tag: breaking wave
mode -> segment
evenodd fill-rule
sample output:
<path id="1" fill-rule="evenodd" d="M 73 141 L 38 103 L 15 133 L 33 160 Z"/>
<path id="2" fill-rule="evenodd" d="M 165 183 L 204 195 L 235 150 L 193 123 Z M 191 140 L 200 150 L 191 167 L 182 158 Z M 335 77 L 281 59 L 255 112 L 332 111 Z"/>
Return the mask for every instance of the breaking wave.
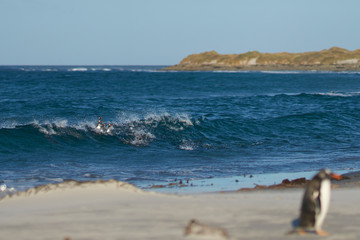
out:
<path id="1" fill-rule="evenodd" d="M 109 139 L 115 141 L 117 145 L 119 142 L 125 145 L 140 146 L 145 146 L 150 144 L 155 140 L 172 142 L 182 149 L 183 143 L 183 132 L 188 131 L 199 122 L 184 114 L 177 114 L 173 115 L 166 113 L 162 114 L 151 114 L 142 117 L 138 116 L 120 116 L 118 120 L 114 121 L 104 121 L 104 127 L 97 127 L 96 121 L 87 121 L 71 123 L 67 120 L 41 121 L 35 121 L 24 124 L 20 124 L 15 121 L 4 122 L 0 127 L 0 132 L 6 133 L 6 137 L 3 141 L 26 145 L 26 141 L 33 143 L 28 145 L 47 146 L 46 142 L 50 142 L 58 144 L 68 145 L 72 145 L 75 141 L 79 143 L 88 144 L 108 143 Z M 39 141 L 37 145 L 35 141 Z"/>

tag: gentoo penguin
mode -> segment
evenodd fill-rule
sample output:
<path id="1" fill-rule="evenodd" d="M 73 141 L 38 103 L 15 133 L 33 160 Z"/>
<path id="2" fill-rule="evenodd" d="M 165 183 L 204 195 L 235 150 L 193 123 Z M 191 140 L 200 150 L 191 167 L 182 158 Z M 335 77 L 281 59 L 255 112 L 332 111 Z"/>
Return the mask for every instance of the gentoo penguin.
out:
<path id="1" fill-rule="evenodd" d="M 297 228 L 299 234 L 304 234 L 307 232 L 311 232 L 315 231 L 316 234 L 325 236 L 329 234 L 322 230 L 322 225 L 326 216 L 329 207 L 330 201 L 331 183 L 331 179 L 341 180 L 341 176 L 333 173 L 328 169 L 323 169 L 318 172 L 308 184 L 305 191 L 301 207 L 301 211 L 299 220 L 299 224 Z"/>
<path id="2" fill-rule="evenodd" d="M 115 125 L 113 124 L 109 124 L 106 130 L 106 133 L 111 133 L 112 127 Z"/>
<path id="3" fill-rule="evenodd" d="M 101 129 L 102 127 L 102 122 L 103 124 L 102 117 L 99 117 L 98 122 L 96 128 L 97 129 Z"/>

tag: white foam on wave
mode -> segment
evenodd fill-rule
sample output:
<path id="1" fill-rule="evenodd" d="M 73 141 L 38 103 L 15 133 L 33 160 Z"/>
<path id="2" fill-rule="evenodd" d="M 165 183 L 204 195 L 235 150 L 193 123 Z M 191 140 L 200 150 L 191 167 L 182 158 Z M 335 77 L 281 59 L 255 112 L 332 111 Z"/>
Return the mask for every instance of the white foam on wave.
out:
<path id="1" fill-rule="evenodd" d="M 8 188 L 6 184 L 1 184 L 0 187 L 0 198 L 2 198 L 6 196 L 7 195 L 11 195 L 15 193 L 16 193 L 16 192 L 15 188 L 11 187 L 12 188 Z"/>
<path id="2" fill-rule="evenodd" d="M 215 70 L 211 72 L 218 73 L 248 73 L 251 71 L 245 70 Z"/>
<path id="3" fill-rule="evenodd" d="M 94 129 L 96 129 L 96 120 L 92 121 L 81 121 L 73 125 L 73 127 L 77 130 L 81 130 L 85 131 L 89 128 Z"/>
<path id="4" fill-rule="evenodd" d="M 177 113 L 172 115 L 167 112 L 163 112 L 161 113 L 150 113 L 145 116 L 145 122 L 149 124 L 153 122 L 154 121 L 160 121 L 165 119 L 175 124 L 179 122 L 187 126 L 192 126 L 194 125 L 187 113 L 180 113 L 182 114 Z"/>
<path id="5" fill-rule="evenodd" d="M 41 69 L 40 71 L 47 72 L 57 72 L 58 70 L 59 69 L 54 69 L 49 68 L 45 69 Z"/>
<path id="6" fill-rule="evenodd" d="M 66 128 L 68 125 L 68 121 L 66 120 L 58 120 L 53 122 L 47 121 L 45 121 L 44 124 L 39 124 L 39 122 L 37 121 L 34 122 L 34 125 L 38 127 L 39 131 L 46 135 L 56 135 L 58 134 L 54 128 Z"/>
<path id="7" fill-rule="evenodd" d="M 277 74 L 297 74 L 304 73 L 306 72 L 294 71 L 259 71 L 262 73 Z"/>
<path id="8" fill-rule="evenodd" d="M 89 70 L 94 71 L 112 71 L 112 69 L 110 68 L 98 68 L 94 67 Z"/>
<path id="9" fill-rule="evenodd" d="M 60 183 L 64 182 L 64 179 L 62 178 L 45 178 L 46 181 L 55 182 Z"/>
<path id="10" fill-rule="evenodd" d="M 190 141 L 186 140 L 183 140 L 181 145 L 178 147 L 182 150 L 190 151 L 194 151 L 196 147 L 194 143 Z"/>
<path id="11" fill-rule="evenodd" d="M 67 134 L 71 135 L 75 137 L 81 137 L 77 130 L 87 132 L 88 130 L 95 131 L 97 130 L 96 127 L 97 120 L 84 120 L 76 122 L 71 123 L 66 119 L 44 120 L 42 121 L 35 119 L 29 122 L 21 123 L 14 121 L 6 120 L 0 123 L 0 129 L 11 129 L 20 128 L 26 126 L 31 125 L 35 128 L 40 132 L 46 135 L 56 135 Z M 112 135 L 110 131 L 110 134 L 108 131 L 107 135 Z M 101 133 L 103 132 L 98 132 Z"/>
<path id="12" fill-rule="evenodd" d="M 134 138 L 129 143 L 132 145 L 147 145 L 149 141 L 150 141 L 156 138 L 152 133 L 147 131 L 143 129 L 138 129 L 134 131 L 133 130 Z"/>
<path id="13" fill-rule="evenodd" d="M 65 120 L 60 120 L 56 121 L 53 123 L 56 127 L 60 128 L 64 128 L 68 126 L 68 120 L 64 119 Z"/>
<path id="14" fill-rule="evenodd" d="M 139 123 L 143 122 L 148 125 L 149 125 L 165 120 L 165 119 L 170 122 L 175 124 L 179 122 L 187 126 L 193 126 L 194 124 L 188 115 L 188 114 L 184 113 L 178 114 L 180 113 L 172 114 L 171 114 L 165 111 L 159 113 L 157 112 L 151 112 L 144 115 L 131 113 L 128 114 L 122 113 L 118 117 L 118 121 L 123 124 L 135 123 Z"/>
<path id="15" fill-rule="evenodd" d="M 179 148 L 183 150 L 189 151 L 193 151 L 195 149 L 191 146 L 187 145 L 180 145 Z"/>
<path id="16" fill-rule="evenodd" d="M 38 127 L 40 132 L 46 135 L 55 135 L 57 134 L 55 130 L 53 129 L 51 125 L 45 127 L 41 126 Z"/>
<path id="17" fill-rule="evenodd" d="M 139 122 L 141 119 L 139 115 L 132 113 L 128 114 L 122 113 L 121 117 L 120 118 L 120 123 L 128 124 L 133 123 Z"/>
<path id="18" fill-rule="evenodd" d="M 147 144 L 156 138 L 156 129 L 163 128 L 173 132 L 178 131 L 182 131 L 189 126 L 193 126 L 196 122 L 190 118 L 188 114 L 182 113 L 170 114 L 164 111 L 159 113 L 137 114 L 132 113 L 128 114 L 124 113 L 116 120 L 104 119 L 105 127 L 104 129 L 97 129 L 97 119 L 91 119 L 72 122 L 70 123 L 67 119 L 43 120 L 45 121 L 34 120 L 30 123 L 25 124 L 25 126 L 30 124 L 41 133 L 49 136 L 54 135 L 70 135 L 79 138 L 85 136 L 81 133 L 90 131 L 99 134 L 109 136 L 119 136 L 127 142 L 134 145 Z M 14 128 L 19 126 L 16 122 L 10 123 L 9 121 L 6 125 L 2 122 L 2 128 Z M 191 149 L 187 147 L 188 150 Z"/>
<path id="19" fill-rule="evenodd" d="M 178 119 L 179 122 L 183 123 L 187 126 L 192 126 L 194 125 L 192 121 L 188 115 L 189 114 L 185 114 L 186 113 L 182 114 L 177 114 L 175 115 L 176 119 Z"/>
<path id="20" fill-rule="evenodd" d="M 161 71 L 157 70 L 149 69 L 125 69 L 125 71 L 138 72 L 147 72 L 152 73 L 156 72 L 156 73 Z"/>
<path id="21" fill-rule="evenodd" d="M 15 121 L 6 121 L 1 123 L 0 125 L 0 129 L 13 129 L 17 127 L 19 125 L 17 121 L 13 120 Z"/>
<path id="22" fill-rule="evenodd" d="M 156 139 L 156 135 L 154 134 L 154 130 L 160 125 L 172 131 L 182 131 L 187 126 L 193 126 L 194 124 L 190 117 L 186 113 L 180 114 L 171 114 L 165 111 L 159 112 L 150 112 L 145 114 L 125 113 L 121 113 L 115 125 L 115 134 L 118 129 L 124 131 L 131 140 L 126 140 L 126 142 L 132 145 L 146 145 L 154 139 Z M 183 149 L 191 150 L 194 148 L 190 146 L 192 145 L 182 146 Z"/>
<path id="23" fill-rule="evenodd" d="M 360 92 L 352 92 L 346 93 L 342 92 L 330 91 L 332 92 L 320 93 L 316 93 L 316 95 L 329 96 L 345 97 L 352 97 L 358 95 L 360 95 Z"/>
<path id="24" fill-rule="evenodd" d="M 70 71 L 80 71 L 81 72 L 88 71 L 88 69 L 84 67 L 79 67 L 77 68 L 72 68 L 67 70 Z"/>
<path id="25" fill-rule="evenodd" d="M 37 71 L 37 69 L 35 68 L 25 68 L 22 70 L 28 72 Z"/>
<path id="26" fill-rule="evenodd" d="M 262 95 L 257 95 L 260 96 L 266 96 L 273 97 L 282 95 L 291 96 L 299 96 L 304 94 L 307 95 L 313 95 L 330 96 L 347 97 L 351 97 L 360 95 L 360 92 L 341 92 L 332 91 L 328 92 L 310 93 L 269 93 Z"/>

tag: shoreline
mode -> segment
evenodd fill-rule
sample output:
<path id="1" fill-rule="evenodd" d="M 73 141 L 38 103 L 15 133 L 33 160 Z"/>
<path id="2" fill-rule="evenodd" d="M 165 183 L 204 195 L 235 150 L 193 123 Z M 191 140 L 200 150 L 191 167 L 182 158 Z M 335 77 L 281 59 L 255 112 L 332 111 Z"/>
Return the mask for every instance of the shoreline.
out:
<path id="1" fill-rule="evenodd" d="M 54 186 L 70 183 L 74 184 L 91 183 L 104 183 L 108 181 L 124 182 L 144 191 L 151 191 L 159 193 L 168 194 L 186 195 L 191 194 L 215 193 L 222 192 L 233 192 L 245 190 L 262 190 L 280 188 L 280 186 L 285 180 L 290 181 L 303 178 L 309 181 L 318 171 L 305 171 L 303 172 L 296 172 L 245 174 L 237 176 L 225 177 L 211 177 L 200 179 L 194 179 L 190 178 L 186 179 L 175 179 L 166 181 L 138 182 L 128 182 L 112 179 L 105 180 L 101 179 L 84 181 L 80 180 L 69 179 L 62 182 L 55 182 L 39 185 L 22 190 L 18 190 L 5 184 L 0 185 L 0 200 L 8 195 L 13 195 L 19 193 L 31 191 L 31 190 L 38 191 L 38 189 L 50 189 Z M 347 176 L 354 177 L 360 181 L 360 169 L 349 169 L 347 170 L 335 170 L 336 173 Z M 336 182 L 337 185 L 346 186 L 349 186 L 353 185 L 358 180 L 350 179 Z M 293 185 L 289 185 L 288 188 L 295 187 L 300 187 Z"/>
<path id="2" fill-rule="evenodd" d="M 128 183 L 113 180 L 109 181 L 87 182 L 81 183 L 71 182 L 59 184 L 46 185 L 9 197 L 0 200 L 0 228 L 1 236 L 5 239 L 157 239 L 198 239 L 196 227 L 188 233 L 188 227 L 191 222 L 198 222 L 205 229 L 200 236 L 215 239 L 236 239 L 288 239 L 287 233 L 292 229 L 291 222 L 298 217 L 300 205 L 303 193 L 303 188 L 289 188 L 278 190 L 273 190 L 217 192 L 213 193 L 176 195 L 142 190 Z M 360 209 L 358 205 L 360 198 L 359 186 L 360 172 L 352 172 L 352 178 L 337 187 L 333 188 L 331 204 L 323 229 L 331 234 L 327 239 L 358 239 L 360 235 L 360 230 L 357 225 L 360 219 Z M 302 239 L 302 236 L 294 236 L 291 238 Z M 348 187 L 350 182 L 352 187 Z"/>
<path id="3" fill-rule="evenodd" d="M 255 71 L 253 72 L 260 71 L 294 71 L 315 72 L 319 72 L 323 71 L 330 72 L 356 72 L 360 71 L 360 66 L 358 65 L 327 65 L 267 65 L 254 65 L 244 66 L 210 65 L 183 65 L 177 64 L 179 65 L 175 65 L 161 69 L 159 70 L 166 71 L 190 71 L 188 72 L 197 71 Z"/>
<path id="4" fill-rule="evenodd" d="M 136 184 L 134 185 L 146 191 L 151 191 L 168 194 L 177 194 L 181 195 L 188 194 L 217 193 L 215 192 L 235 192 L 242 189 L 251 190 L 259 190 L 262 186 L 262 189 L 270 188 L 273 186 L 280 184 L 286 179 L 290 181 L 301 178 L 310 179 L 318 172 L 316 171 L 308 171 L 306 172 L 278 173 L 256 174 L 251 174 L 229 177 L 211 177 L 204 179 L 186 179 L 176 180 L 165 183 L 161 182 L 150 184 Z M 360 170 L 356 169 L 351 170 L 340 170 L 335 172 L 341 175 L 349 176 L 350 175 L 355 177 L 360 180 Z M 343 186 L 350 186 L 354 184 L 358 181 L 354 179 L 346 179 L 348 180 L 337 181 L 334 183 Z"/>

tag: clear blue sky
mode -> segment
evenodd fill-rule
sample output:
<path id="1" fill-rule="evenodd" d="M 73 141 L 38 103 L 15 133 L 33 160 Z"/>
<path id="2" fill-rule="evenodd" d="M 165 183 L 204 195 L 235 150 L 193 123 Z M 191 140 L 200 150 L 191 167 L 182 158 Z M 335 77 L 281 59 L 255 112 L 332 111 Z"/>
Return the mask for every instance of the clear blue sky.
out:
<path id="1" fill-rule="evenodd" d="M 104 64 L 127 65 L 173 65 L 189 54 L 213 50 L 222 53 L 241 53 L 254 50 L 262 52 L 278 52 L 285 51 L 292 52 L 315 51 L 337 46 L 352 50 L 360 48 L 359 14 L 360 8 L 359 0 L 208 0 L 40 0 L 0 0 L 0 65 L 29 65 Z"/>

